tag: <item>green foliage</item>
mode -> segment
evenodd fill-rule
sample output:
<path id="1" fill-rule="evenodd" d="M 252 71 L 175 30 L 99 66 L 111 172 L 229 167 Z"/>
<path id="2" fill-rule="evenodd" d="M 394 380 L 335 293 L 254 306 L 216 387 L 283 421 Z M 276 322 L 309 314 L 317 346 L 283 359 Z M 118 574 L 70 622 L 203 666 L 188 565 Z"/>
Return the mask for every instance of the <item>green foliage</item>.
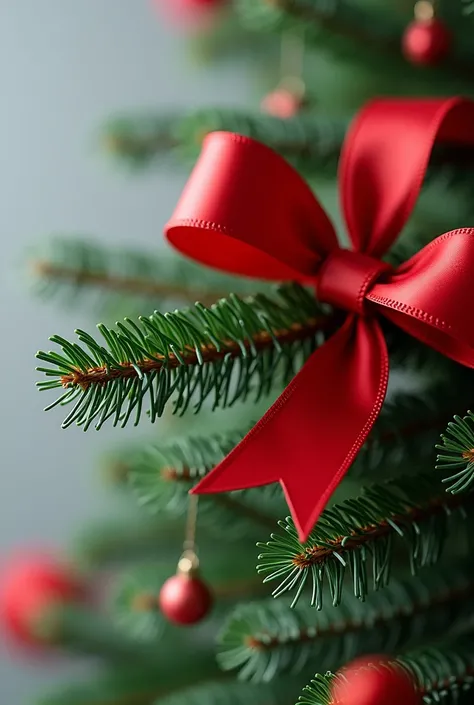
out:
<path id="1" fill-rule="evenodd" d="M 139 561 L 145 557 L 169 555 L 176 559 L 176 552 L 182 543 L 183 529 L 182 521 L 172 521 L 170 517 L 142 515 L 138 517 L 124 517 L 122 512 L 121 516 L 95 522 L 79 533 L 73 544 L 72 550 L 75 560 L 88 570 L 93 570 L 119 564 L 125 561 Z"/>
<path id="2" fill-rule="evenodd" d="M 201 646 L 192 653 L 186 648 L 175 643 L 167 649 L 156 645 L 157 661 L 153 666 L 142 664 L 128 664 L 102 672 L 98 675 L 92 675 L 79 683 L 70 683 L 55 692 L 48 693 L 37 701 L 37 705 L 150 705 L 156 699 L 174 691 L 179 683 L 182 688 L 215 678 L 221 675 L 215 665 L 211 654 Z M 180 659 L 176 658 L 176 653 L 180 653 Z"/>
<path id="3" fill-rule="evenodd" d="M 411 677 L 423 699 L 424 705 L 456 705 L 461 702 L 471 702 L 474 679 L 473 673 L 474 667 L 474 644 L 471 638 L 462 638 L 444 646 L 422 648 L 399 657 L 388 665 L 375 664 L 368 667 L 377 668 L 400 667 Z M 298 705 L 332 705 L 331 691 L 335 676 L 330 672 L 324 675 L 318 673 L 308 686 L 304 688 L 303 694 L 298 701 Z M 468 695 L 465 701 L 463 695 Z"/>
<path id="4" fill-rule="evenodd" d="M 111 472 L 120 471 L 131 485 L 141 506 L 146 506 L 155 516 L 184 517 L 188 506 L 188 491 L 201 478 L 211 470 L 238 444 L 245 434 L 244 429 L 216 434 L 182 437 L 172 441 L 154 441 L 118 450 L 116 455 L 110 455 L 109 462 Z M 432 448 L 450 413 L 460 398 L 457 386 L 454 400 L 450 400 L 451 382 L 447 391 L 445 383 L 434 383 L 423 395 L 400 393 L 385 405 L 369 439 L 350 470 L 350 478 L 379 476 L 382 466 L 387 477 L 408 472 L 406 460 L 409 456 L 414 472 L 432 466 Z M 251 529 L 251 525 L 271 527 L 286 507 L 280 487 L 274 484 L 261 488 L 200 498 L 199 525 L 211 534 L 219 533 L 227 527 L 229 540 L 237 540 Z M 442 413 L 445 406 L 449 411 Z"/>
<path id="5" fill-rule="evenodd" d="M 138 324 L 128 318 L 111 330 L 101 323 L 98 327 L 107 347 L 82 330 L 76 331 L 82 346 L 69 342 L 60 336 L 53 336 L 49 339 L 61 347 L 63 354 L 40 352 L 36 356 L 51 366 L 39 369 L 50 379 L 37 385 L 43 390 L 62 387 L 66 390 L 47 410 L 57 405 L 75 404 L 63 423 L 63 429 L 75 422 L 87 430 L 94 421 L 97 430 L 112 416 L 114 426 L 120 423 L 123 428 L 132 416 L 137 426 L 146 403 L 152 423 L 161 416 L 170 397 L 175 393 L 173 413 L 184 414 L 191 404 L 196 414 L 208 398 L 212 398 L 213 408 L 225 408 L 240 400 L 244 401 L 250 397 L 257 401 L 269 393 L 275 384 L 290 379 L 319 342 L 325 340 L 322 330 L 331 318 L 322 315 L 313 295 L 297 284 L 281 287 L 273 298 L 262 294 L 243 299 L 233 294 L 208 308 L 198 303 L 192 308 L 163 315 L 157 311 L 149 317 L 141 317 Z"/>
<path id="6" fill-rule="evenodd" d="M 138 642 L 157 643 L 165 631 L 167 623 L 159 608 L 158 598 L 159 592 L 164 582 L 170 575 L 170 563 L 156 563 L 141 565 L 134 570 L 129 568 L 116 582 L 113 597 L 113 618 L 116 624 L 130 637 L 134 638 Z"/>
<path id="7" fill-rule="evenodd" d="M 474 2 L 471 0 L 462 0 L 464 8 L 464 13 L 467 15 L 472 15 L 474 12 Z"/>
<path id="8" fill-rule="evenodd" d="M 134 662 L 144 664 L 157 664 L 158 654 L 155 641 L 150 640 L 139 643 L 120 629 L 116 623 L 95 611 L 71 604 L 57 604 L 43 611 L 34 623 L 34 633 L 46 643 L 52 643 L 70 652 L 98 656 L 108 662 L 119 664 Z"/>
<path id="9" fill-rule="evenodd" d="M 232 287 L 241 293 L 255 289 L 255 283 L 248 279 L 226 276 L 208 269 L 204 272 L 202 267 L 171 252 L 156 254 L 136 249 L 115 247 L 110 248 L 88 239 L 68 236 L 55 236 L 30 256 L 30 269 L 34 277 L 34 291 L 44 298 L 57 298 L 67 310 L 84 302 L 105 313 L 121 311 L 126 307 L 136 311 L 146 307 L 161 308 L 177 303 L 186 304 L 198 301 L 205 304 L 213 303 Z"/>
<path id="10" fill-rule="evenodd" d="M 469 410 L 466 417 L 455 416 L 453 421 L 449 423 L 445 434 L 441 436 L 443 442 L 435 447 L 440 451 L 437 457 L 436 469 L 449 471 L 451 473 L 441 481 L 448 484 L 448 491 L 454 494 L 467 491 L 471 488 L 474 481 L 474 414 Z"/>
<path id="11" fill-rule="evenodd" d="M 223 459 L 244 436 L 244 431 L 230 431 L 208 436 L 193 436 L 168 443 L 156 442 L 137 448 L 136 453 L 129 456 L 128 477 L 140 504 L 154 513 L 174 517 L 183 517 L 187 511 L 189 499 L 188 492 L 193 485 Z M 209 533 L 221 535 L 223 530 L 229 528 L 228 539 L 234 541 L 249 535 L 253 525 L 256 529 L 273 527 L 278 516 L 284 511 L 285 503 L 280 487 L 276 484 L 250 491 L 242 491 L 212 496 L 204 496 L 199 499 L 199 528 L 204 527 Z"/>
<path id="12" fill-rule="evenodd" d="M 340 150 L 349 121 L 317 114 L 306 115 L 302 114 L 294 117 L 282 119 L 261 113 L 242 112 L 221 108 L 204 109 L 191 113 L 177 124 L 176 136 L 186 156 L 195 160 L 199 153 L 203 139 L 208 133 L 221 130 L 233 132 L 247 136 L 262 142 L 280 154 L 302 172 L 307 175 L 328 176 L 335 176 Z"/>
<path id="13" fill-rule="evenodd" d="M 390 7 L 377 8 L 372 4 L 368 7 L 350 0 L 278 0 L 270 3 L 265 0 L 236 0 L 236 6 L 244 26 L 254 30 L 276 32 L 296 30 L 303 32 L 307 41 L 320 51 L 324 50 L 343 60 L 354 62 L 377 71 L 377 63 L 383 57 L 383 71 L 387 81 L 403 76 L 403 84 L 406 88 L 412 81 L 415 86 L 421 83 L 419 69 L 409 65 L 400 50 L 401 38 L 407 24 L 413 17 L 409 4 L 404 12 L 393 12 Z M 473 60 L 472 48 L 463 45 L 460 50 L 456 47 L 442 63 L 423 73 L 422 82 L 428 92 L 452 94 L 456 92 L 472 92 L 472 80 L 471 71 Z"/>
<path id="14" fill-rule="evenodd" d="M 179 690 L 175 693 L 156 700 L 154 705 L 205 705 L 250 705 L 288 705 L 294 701 L 299 689 L 298 685 L 294 680 L 278 678 L 270 684 L 256 686 L 248 683 L 218 681 L 205 683 L 183 690 Z"/>
<path id="15" fill-rule="evenodd" d="M 96 676 L 92 675 L 78 683 L 71 682 L 41 696 L 35 701 L 37 705 L 118 705 L 151 705 L 162 690 L 162 674 L 155 668 L 148 668 L 141 666 L 115 668 Z"/>
<path id="16" fill-rule="evenodd" d="M 245 135 L 263 142 L 281 154 L 303 172 L 309 174 L 335 174 L 340 150 L 348 121 L 320 115 L 302 115 L 286 119 L 282 119 L 257 112 L 245 111 L 226 108 L 202 108 L 177 115 L 174 120 L 169 122 L 156 113 L 135 114 L 105 126 L 107 142 L 111 141 L 116 145 L 114 156 L 133 162 L 133 166 L 147 167 L 155 163 L 161 165 L 166 154 L 180 161 L 193 163 L 199 154 L 203 140 L 210 131 L 229 131 Z M 164 131 L 168 129 L 168 140 L 163 139 Z"/>
<path id="17" fill-rule="evenodd" d="M 181 113 L 174 112 L 142 115 L 132 123 L 127 116 L 116 117 L 105 124 L 101 132 L 100 141 L 104 149 L 112 155 L 117 156 L 133 168 L 139 168 L 148 167 L 158 156 L 162 158 L 178 146 L 174 134 L 174 127 L 181 117 Z"/>
<path id="18" fill-rule="evenodd" d="M 292 605 L 297 603 L 307 585 L 311 585 L 310 604 L 318 609 L 323 607 L 323 583 L 327 581 L 333 604 L 338 606 L 342 596 L 346 571 L 350 569 L 352 576 L 352 588 L 356 597 L 363 600 L 369 591 L 368 578 L 368 564 L 371 568 L 374 590 L 388 585 L 395 539 L 401 540 L 407 546 L 411 571 L 415 573 L 419 568 L 435 564 L 440 558 L 448 533 L 448 520 L 456 509 L 464 512 L 464 505 L 472 500 L 472 495 L 450 498 L 433 491 L 432 472 L 365 487 L 359 497 L 347 500 L 324 511 L 306 543 L 301 544 L 291 518 L 278 522 L 284 534 L 272 534 L 270 541 L 258 545 L 265 550 L 259 557 L 258 572 L 267 574 L 264 581 L 280 580 L 279 584 L 272 594 L 275 598 L 286 592 L 294 593 Z"/>
<path id="19" fill-rule="evenodd" d="M 444 569 L 425 571 L 419 576 L 401 581 L 393 580 L 386 590 L 371 594 L 364 604 L 350 593 L 345 593 L 339 606 L 325 605 L 323 611 L 316 611 L 313 606 L 299 604 L 291 610 L 285 600 L 267 600 L 238 605 L 230 615 L 219 639 L 218 661 L 224 670 L 239 669 L 239 678 L 256 682 L 273 680 L 275 674 L 298 673 L 309 663 L 318 665 L 321 670 L 336 669 L 359 654 L 385 653 L 414 645 L 422 639 L 427 641 L 441 632 L 445 636 L 450 630 L 457 629 L 470 617 L 472 597 L 474 593 L 474 577 L 470 569 Z"/>
<path id="20" fill-rule="evenodd" d="M 436 358 L 425 389 L 411 392 L 401 391 L 393 394 L 385 403 L 372 431 L 349 471 L 351 478 L 363 477 L 379 479 L 382 467 L 384 476 L 388 478 L 401 473 L 405 474 L 414 473 L 431 468 L 433 461 L 433 449 L 441 431 L 452 414 L 463 400 L 472 399 L 472 382 L 464 372 L 458 369 L 456 375 L 436 373 L 435 366 L 444 362 Z M 426 373 L 429 369 L 429 352 L 425 347 L 417 360 L 418 355 L 414 348 L 414 359 L 397 360 L 404 369 L 419 369 Z M 399 348 L 401 352 L 404 348 L 403 342 Z M 392 358 L 397 358 L 396 351 Z"/>
<path id="21" fill-rule="evenodd" d="M 347 27 L 354 26 L 354 39 L 358 39 L 357 29 L 362 26 L 380 41 L 388 42 L 388 48 L 392 48 L 397 43 L 403 26 L 398 18 L 394 24 L 394 19 L 390 11 L 380 12 L 373 8 L 368 9 L 350 2 L 350 0 L 335 0 L 331 3 L 320 0 L 279 0 L 269 3 L 262 0 L 237 0 L 236 5 L 244 25 L 255 30 L 276 31 L 298 29 L 303 22 L 305 26 L 305 37 L 310 41 L 319 42 L 333 38 L 337 46 L 337 36 L 340 31 L 347 40 Z M 373 49 L 373 44 L 368 50 Z M 349 42 L 349 48 L 353 48 Z"/>

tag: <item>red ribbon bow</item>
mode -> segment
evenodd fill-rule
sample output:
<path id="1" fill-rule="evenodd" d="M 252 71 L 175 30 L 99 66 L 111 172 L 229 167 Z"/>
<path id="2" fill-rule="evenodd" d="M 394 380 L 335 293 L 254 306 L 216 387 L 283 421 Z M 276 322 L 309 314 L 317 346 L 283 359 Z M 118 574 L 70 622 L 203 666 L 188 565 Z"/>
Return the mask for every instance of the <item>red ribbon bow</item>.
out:
<path id="1" fill-rule="evenodd" d="M 193 491 L 197 493 L 222 492 L 281 482 L 301 539 L 305 540 L 324 507 L 364 443 L 380 411 L 386 393 L 389 363 L 386 344 L 379 321 L 381 314 L 419 340 L 466 366 L 474 367 L 474 229 L 455 230 L 440 236 L 395 270 L 379 259 L 400 233 L 416 202 L 435 140 L 474 144 L 474 103 L 460 98 L 415 100 L 376 100 L 361 110 L 346 139 L 340 163 L 339 176 L 342 206 L 353 250 L 341 249 L 330 220 L 298 173 L 276 153 L 254 140 L 227 132 L 210 133 L 166 232 L 169 241 L 181 252 L 205 264 L 231 273 L 274 280 L 293 280 L 316 283 L 318 298 L 348 312 L 344 325 L 321 347 L 316 350 L 267 413 L 243 440 Z"/>

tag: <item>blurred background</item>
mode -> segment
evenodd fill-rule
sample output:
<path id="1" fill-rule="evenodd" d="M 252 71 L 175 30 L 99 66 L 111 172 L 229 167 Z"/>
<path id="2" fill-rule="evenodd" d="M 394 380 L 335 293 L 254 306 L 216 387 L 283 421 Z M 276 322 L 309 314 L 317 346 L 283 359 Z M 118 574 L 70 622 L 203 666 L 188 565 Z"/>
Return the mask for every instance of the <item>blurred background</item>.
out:
<path id="1" fill-rule="evenodd" d="M 472 1 L 468 0 L 87 0 L 0 0 L 1 143 L 0 259 L 1 383 L 0 560 L 6 560 L 23 546 L 67 554 L 88 572 L 84 580 L 93 590 L 118 577 L 116 592 L 91 609 L 68 569 L 42 565 L 49 578 L 63 577 L 67 585 L 44 584 L 42 574 L 16 573 L 9 563 L 1 577 L 14 574 L 5 602 L 0 595 L 0 627 L 36 647 L 28 655 L 0 640 L 0 703 L 43 705 L 289 705 L 318 670 L 337 669 L 350 656 L 389 648 L 397 655 L 422 636 L 436 641 L 447 625 L 465 628 L 474 579 L 467 564 L 459 574 L 444 566 L 419 580 L 408 575 L 408 563 L 395 546 L 397 577 L 389 593 L 369 595 L 359 618 L 360 599 L 367 593 L 365 542 L 398 521 L 417 527 L 409 543 L 410 569 L 434 565 L 448 536 L 451 562 L 472 554 L 471 530 L 464 532 L 472 493 L 446 499 L 445 487 L 431 479 L 435 443 L 454 412 L 462 413 L 472 401 L 472 378 L 403 336 L 393 335 L 393 387 L 371 440 L 332 500 L 345 513 L 345 499 L 356 497 L 363 513 L 345 526 L 330 521 L 331 550 L 317 532 L 311 540 L 314 556 L 280 592 L 297 591 L 302 601 L 290 615 L 291 594 L 273 601 L 270 582 L 291 571 L 305 549 L 290 524 L 278 525 L 294 539 L 268 552 L 260 571 L 273 573 L 263 581 L 255 572 L 256 543 L 267 539 L 288 512 L 279 487 L 200 499 L 198 537 L 202 587 L 216 595 L 214 610 L 201 626 L 210 604 L 182 630 L 161 603 L 164 586 L 174 579 L 185 531 L 189 488 L 225 456 L 332 329 L 331 317 L 310 292 L 293 283 L 276 291 L 261 283 L 211 272 L 164 251 L 163 226 L 171 215 L 205 135 L 218 128 L 249 135 L 273 147 L 302 173 L 345 237 L 338 208 L 337 162 L 347 125 L 357 109 L 375 95 L 473 95 Z M 61 431 L 62 410 L 42 413 L 55 396 L 36 392 L 35 351 L 63 348 L 67 367 L 45 354 L 47 380 L 86 368 L 70 343 L 77 327 L 96 335 L 95 325 L 202 302 L 209 306 L 219 298 L 218 306 L 173 318 L 153 317 L 152 352 L 174 357 L 175 410 L 187 413 L 180 419 L 168 403 L 159 424 L 149 425 L 141 395 L 149 392 L 130 360 L 145 364 L 132 333 L 117 356 L 110 332 L 103 336 L 123 372 L 95 385 L 71 383 L 86 402 L 73 420 L 88 425 L 107 415 L 128 424 L 122 431 L 107 423 L 100 434 L 74 424 Z M 472 224 L 472 150 L 450 146 L 434 152 L 425 186 L 414 213 L 390 255 L 397 264 L 443 231 Z M 177 4 L 214 8 L 216 23 L 198 38 L 184 22 L 167 21 L 157 7 L 175 8 Z M 424 664 L 433 697 L 457 668 L 450 642 L 434 671 L 422 653 L 412 663 Z M 303 582 L 318 564 L 317 594 L 327 574 L 331 599 L 316 609 Z M 458 682 L 467 688 L 474 684 L 474 640 L 459 647 L 465 667 Z M 374 584 L 387 580 L 391 554 L 374 550 Z M 162 384 L 170 369 L 154 358 L 161 369 L 151 413 L 165 401 Z M 193 344 L 198 316 L 205 364 L 188 349 Z M 400 511 L 392 503 L 387 477 L 401 481 Z M 370 493 L 373 481 L 380 496 L 380 517 L 374 521 Z M 474 486 L 471 459 L 474 431 L 467 455 L 466 488 Z M 319 624 L 325 624 L 327 640 L 341 634 L 330 648 L 319 637 Z M 95 363 L 107 367 L 111 358 L 95 347 Z M 311 705 L 328 705 L 328 684 L 322 698 L 314 691 Z M 354 580 L 342 580 L 341 565 L 354 566 Z M 341 600 L 346 620 L 342 633 L 335 604 Z M 10 620 L 16 608 L 24 623 L 23 634 Z M 55 654 L 51 646 L 80 655 L 78 660 Z M 138 429 L 124 407 L 143 415 Z M 456 515 L 447 533 L 442 509 Z M 238 671 L 239 677 L 222 684 L 223 671 Z M 399 629 L 400 615 L 411 615 L 409 629 Z M 284 336 L 294 326 L 303 333 L 294 341 Z M 179 608 L 196 605 L 195 597 L 184 597 Z M 447 697 L 457 698 L 457 681 L 452 681 Z M 427 518 L 419 533 L 417 511 Z M 249 337 L 261 342 L 250 354 Z M 232 349 L 224 360 L 213 352 Z M 64 337 L 48 344 L 51 332 Z M 347 548 L 345 536 L 359 536 Z M 353 623 L 361 633 L 352 639 Z"/>
<path id="2" fill-rule="evenodd" d="M 1 202 L 0 215 L 2 244 L 0 294 L 2 341 L 2 366 L 5 371 L 1 395 L 2 470 L 0 474 L 0 550 L 3 555 L 18 545 L 64 546 L 91 517 L 113 512 L 113 495 L 103 490 L 97 474 L 97 454 L 110 447 L 118 433 L 109 427 L 100 434 L 85 434 L 77 426 L 63 432 L 55 419 L 42 412 L 46 399 L 36 391 L 35 353 L 38 348 L 49 349 L 46 338 L 52 330 L 69 338 L 76 327 L 93 328 L 97 317 L 81 308 L 68 315 L 68 311 L 29 296 L 25 257 L 28 248 L 52 233 L 99 234 L 105 244 L 141 244 L 149 249 L 162 247 L 162 230 L 186 178 L 186 170 L 132 178 L 103 158 L 96 143 L 98 127 L 113 114 L 142 107 L 199 106 L 219 100 L 219 104 L 244 104 L 252 101 L 252 91 L 245 66 L 234 62 L 202 68 L 190 59 L 185 38 L 156 14 L 148 0 L 84 0 L 75 3 L 68 0 L 2 0 L 0 5 L 1 101 Z M 68 665 L 20 660 L 2 643 L 0 666 L 0 693 L 3 702 L 16 705 L 37 692 L 40 684 L 50 682 L 53 670 Z M 146 428 L 121 430 L 121 438 L 146 432 Z"/>

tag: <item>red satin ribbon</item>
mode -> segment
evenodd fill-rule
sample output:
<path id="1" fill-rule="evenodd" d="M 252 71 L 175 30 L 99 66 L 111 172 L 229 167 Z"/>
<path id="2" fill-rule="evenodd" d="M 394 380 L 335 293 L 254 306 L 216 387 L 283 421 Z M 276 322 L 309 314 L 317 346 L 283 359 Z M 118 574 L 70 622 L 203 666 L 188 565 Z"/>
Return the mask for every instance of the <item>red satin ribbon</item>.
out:
<path id="1" fill-rule="evenodd" d="M 380 411 L 386 392 L 388 376 L 388 355 L 379 320 L 381 314 L 419 340 L 466 366 L 474 367 L 474 229 L 457 230 L 441 235 L 395 271 L 379 259 L 395 240 L 410 215 L 422 184 L 434 141 L 474 144 L 474 103 L 460 98 L 415 100 L 376 100 L 364 108 L 355 120 L 346 139 L 340 163 L 339 178 L 342 206 L 353 250 L 341 250 L 331 222 L 300 175 L 274 151 L 246 137 L 220 132 L 210 134 L 165 233 L 176 249 L 198 261 L 224 271 L 254 277 L 315 283 L 319 299 L 349 312 L 345 323 L 323 346 L 317 349 L 270 409 L 246 437 L 192 492 L 201 493 L 222 492 L 281 482 L 301 539 L 305 540 L 327 502 L 364 443 Z"/>

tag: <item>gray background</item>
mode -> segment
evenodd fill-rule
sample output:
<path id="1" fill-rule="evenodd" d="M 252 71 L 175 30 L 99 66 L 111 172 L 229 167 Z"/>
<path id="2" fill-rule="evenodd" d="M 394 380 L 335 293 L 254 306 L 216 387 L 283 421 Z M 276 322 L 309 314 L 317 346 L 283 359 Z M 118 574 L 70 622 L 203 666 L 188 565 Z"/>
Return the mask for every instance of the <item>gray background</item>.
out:
<path id="1" fill-rule="evenodd" d="M 108 511 L 112 500 L 96 479 L 95 458 L 100 450 L 110 445 L 119 432 L 110 429 L 86 434 L 76 428 L 60 431 L 60 411 L 43 414 L 42 409 L 48 397 L 35 391 L 34 352 L 39 348 L 48 348 L 47 337 L 53 332 L 69 337 L 76 326 L 92 328 L 92 317 L 83 311 L 67 312 L 29 297 L 22 264 L 25 248 L 51 232 L 82 233 L 99 236 L 108 242 L 135 242 L 158 248 L 162 226 L 171 211 L 186 175 L 172 178 L 158 171 L 151 175 L 133 178 L 113 168 L 95 152 L 96 130 L 105 119 L 122 110 L 173 105 L 241 104 L 250 98 L 248 72 L 231 64 L 206 68 L 191 65 L 183 38 L 159 22 L 148 0 L 0 0 L 0 64 L 1 86 L 0 134 L 1 201 L 0 205 L 1 269 L 0 288 L 1 346 L 0 428 L 1 440 L 0 501 L 0 552 L 2 557 L 18 546 L 32 545 L 62 546 L 92 517 Z M 2 644 L 0 655 L 0 701 L 9 705 L 27 702 L 57 675 L 58 668 L 72 668 L 64 663 L 32 663 Z"/>

